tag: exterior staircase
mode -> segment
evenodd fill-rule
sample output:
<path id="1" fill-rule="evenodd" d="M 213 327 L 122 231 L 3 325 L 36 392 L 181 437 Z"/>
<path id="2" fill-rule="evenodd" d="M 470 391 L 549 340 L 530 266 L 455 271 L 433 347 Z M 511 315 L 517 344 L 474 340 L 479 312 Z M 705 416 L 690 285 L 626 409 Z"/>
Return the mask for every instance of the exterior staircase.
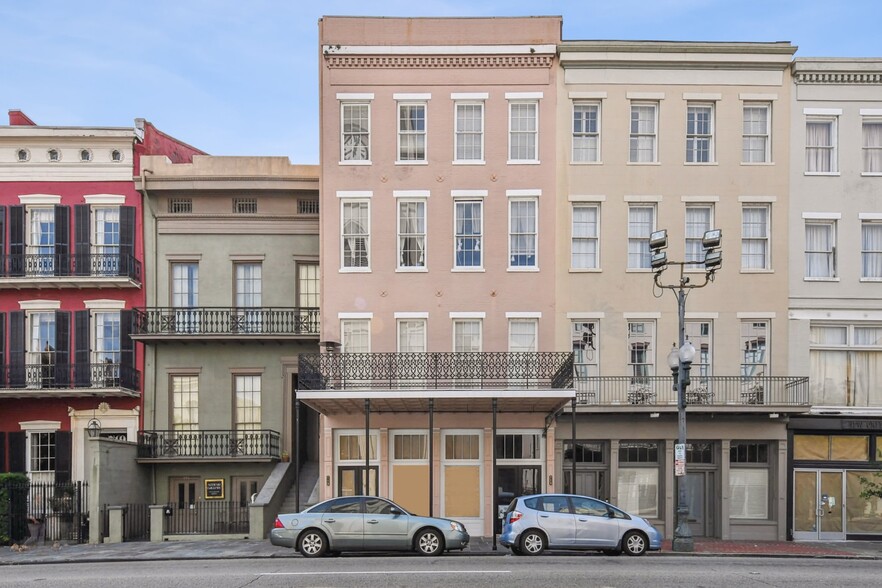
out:
<path id="1" fill-rule="evenodd" d="M 300 476 L 300 510 L 317 503 L 319 491 L 318 484 L 318 462 L 307 462 L 301 465 Z M 292 484 L 285 498 L 279 513 L 289 513 L 296 512 L 296 485 Z"/>

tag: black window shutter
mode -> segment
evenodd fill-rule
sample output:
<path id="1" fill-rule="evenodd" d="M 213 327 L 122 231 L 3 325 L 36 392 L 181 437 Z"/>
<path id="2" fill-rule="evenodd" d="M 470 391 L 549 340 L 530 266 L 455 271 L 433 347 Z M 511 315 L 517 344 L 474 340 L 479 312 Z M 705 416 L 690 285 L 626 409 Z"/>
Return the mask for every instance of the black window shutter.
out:
<path id="1" fill-rule="evenodd" d="M 6 432 L 0 431 L 0 473 L 6 473 L 10 470 L 7 468 L 6 445 Z"/>
<path id="2" fill-rule="evenodd" d="M 89 205 L 74 205 L 74 214 L 75 262 L 75 275 L 90 275 L 91 236 L 90 221 L 90 209 Z"/>
<path id="3" fill-rule="evenodd" d="M 121 348 L 120 371 L 120 385 L 124 388 L 135 391 L 139 391 L 139 379 L 135 367 L 135 347 L 134 342 L 131 338 L 132 324 L 134 317 L 133 311 L 129 310 L 123 310 L 120 314 L 120 340 Z"/>
<path id="4" fill-rule="evenodd" d="M 10 263 L 8 269 L 10 276 L 24 276 L 24 270 L 24 207 L 22 206 L 9 206 L 9 247 Z"/>
<path id="5" fill-rule="evenodd" d="M 60 430 L 55 432 L 55 483 L 61 483 L 70 482 L 71 478 L 72 444 L 72 433 L 69 431 L 62 431 Z"/>
<path id="6" fill-rule="evenodd" d="M 14 311 L 9 313 L 9 366 L 10 371 L 9 376 L 10 387 L 15 388 L 23 388 L 25 384 L 25 313 L 22 311 Z"/>
<path id="7" fill-rule="evenodd" d="M 6 313 L 0 312 L 0 388 L 4 388 L 8 387 L 7 374 L 8 376 L 8 368 L 6 358 Z"/>
<path id="8" fill-rule="evenodd" d="M 27 471 L 26 456 L 26 435 L 24 431 L 10 432 L 7 435 L 9 449 L 9 472 L 24 473 Z"/>
<path id="9" fill-rule="evenodd" d="M 70 383 L 70 311 L 56 311 L 55 316 L 56 327 L 55 374 L 55 384 L 60 387 L 68 387 Z"/>
<path id="10" fill-rule="evenodd" d="M 7 276 L 8 266 L 6 242 L 6 206 L 0 206 L 0 276 Z"/>
<path id="11" fill-rule="evenodd" d="M 69 206 L 56 205 L 55 208 L 55 257 L 54 264 L 56 275 L 68 275 L 70 267 L 70 233 Z"/>
<path id="12" fill-rule="evenodd" d="M 75 387 L 89 387 L 91 382 L 90 361 L 90 318 L 88 310 L 74 311 L 74 338 Z"/>
<path id="13" fill-rule="evenodd" d="M 136 270 L 134 245 L 135 243 L 135 208 L 130 206 L 120 206 L 120 275 L 124 275 L 136 280 L 140 280 L 140 275 L 137 275 Z"/>

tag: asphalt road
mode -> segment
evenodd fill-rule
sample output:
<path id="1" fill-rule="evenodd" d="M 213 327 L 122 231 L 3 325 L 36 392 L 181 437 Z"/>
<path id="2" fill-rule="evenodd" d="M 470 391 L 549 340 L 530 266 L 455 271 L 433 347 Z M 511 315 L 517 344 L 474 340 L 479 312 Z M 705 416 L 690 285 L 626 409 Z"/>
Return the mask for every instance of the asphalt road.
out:
<path id="1" fill-rule="evenodd" d="M 61 587 L 65 588 L 154 587 L 266 588 L 285 587 L 350 587 L 383 588 L 425 586 L 506 587 L 617 587 L 702 586 L 712 588 L 763 587 L 864 587 L 878 585 L 880 565 L 879 561 L 836 559 L 726 557 L 609 557 L 590 554 L 543 555 L 536 558 L 500 556 L 421 558 L 417 556 L 348 556 L 318 560 L 295 558 L 240 560 L 214 560 L 0 566 L 0 587 Z"/>

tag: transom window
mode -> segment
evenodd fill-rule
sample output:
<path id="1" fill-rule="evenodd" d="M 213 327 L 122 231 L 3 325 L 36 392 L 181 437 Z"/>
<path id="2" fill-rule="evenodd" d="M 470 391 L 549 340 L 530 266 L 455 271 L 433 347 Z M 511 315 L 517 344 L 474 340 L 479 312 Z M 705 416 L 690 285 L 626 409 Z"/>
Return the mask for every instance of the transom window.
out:
<path id="1" fill-rule="evenodd" d="M 631 103 L 629 162 L 636 163 L 649 163 L 657 161 L 657 121 L 658 103 Z"/>
<path id="2" fill-rule="evenodd" d="M 574 204 L 572 211 L 571 269 L 597 269 L 599 265 L 599 205 Z"/>
<path id="3" fill-rule="evenodd" d="M 392 458 L 395 460 L 407 460 L 412 461 L 428 459 L 428 437 L 426 433 L 393 433 L 393 453 Z"/>
<path id="4" fill-rule="evenodd" d="M 496 457 L 499 459 L 539 459 L 542 457 L 541 448 L 541 439 L 539 434 L 497 434 L 496 439 Z"/>
<path id="5" fill-rule="evenodd" d="M 342 161 L 370 161 L 370 103 L 345 103 L 341 103 L 342 128 L 342 137 L 341 141 L 342 151 Z"/>
<path id="6" fill-rule="evenodd" d="M 480 436 L 476 434 L 446 434 L 444 437 L 445 444 L 444 451 L 444 460 L 475 460 L 480 459 Z"/>
<path id="7" fill-rule="evenodd" d="M 572 162 L 600 162 L 600 103 L 582 103 L 576 102 L 573 107 Z"/>
<path id="8" fill-rule="evenodd" d="M 398 161 L 426 161 L 426 103 L 399 103 L 398 108 Z"/>
<path id="9" fill-rule="evenodd" d="M 742 163 L 767 163 L 771 161 L 770 148 L 771 121 L 770 116 L 771 106 L 767 103 L 745 103 L 743 109 L 743 123 L 742 132 L 743 136 L 742 147 Z"/>
<path id="10" fill-rule="evenodd" d="M 538 161 L 538 102 L 510 102 L 509 107 L 509 128 L 510 132 L 509 139 L 509 159 L 513 161 Z"/>
<path id="11" fill-rule="evenodd" d="M 712 104 L 689 104 L 687 108 L 686 161 L 690 163 L 708 163 L 714 161 L 713 144 L 714 125 Z"/>
<path id="12" fill-rule="evenodd" d="M 806 122 L 806 173 L 834 173 L 838 171 L 837 164 L 837 117 L 820 117 L 818 118 L 808 118 Z"/>
<path id="13" fill-rule="evenodd" d="M 366 457 L 365 436 L 363 432 L 359 434 L 346 434 L 342 433 L 338 435 L 338 461 L 360 461 L 363 463 Z M 370 435 L 370 454 L 369 459 L 373 460 L 377 459 L 378 434 L 372 432 Z"/>

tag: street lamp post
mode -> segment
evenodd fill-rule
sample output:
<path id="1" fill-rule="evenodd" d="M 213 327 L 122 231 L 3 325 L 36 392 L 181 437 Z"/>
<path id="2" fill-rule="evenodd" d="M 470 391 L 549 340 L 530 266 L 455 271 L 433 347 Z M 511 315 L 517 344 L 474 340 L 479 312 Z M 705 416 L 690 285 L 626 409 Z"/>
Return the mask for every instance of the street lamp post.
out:
<path id="1" fill-rule="evenodd" d="M 670 290 L 676 295 L 678 306 L 678 336 L 679 344 L 675 344 L 668 356 L 668 364 L 672 371 L 674 383 L 674 389 L 677 393 L 678 419 L 678 440 L 675 449 L 675 489 L 677 497 L 677 519 L 672 546 L 672 551 L 691 552 L 695 549 L 693 539 L 688 523 L 688 504 L 686 494 L 686 487 L 682 480 L 686 473 L 686 409 L 687 401 L 686 390 L 690 383 L 689 377 L 691 366 L 696 352 L 694 346 L 685 337 L 685 308 L 687 296 L 692 289 L 704 287 L 714 279 L 715 273 L 722 265 L 721 238 L 721 230 L 715 229 L 705 232 L 702 242 L 705 255 L 702 262 L 681 262 L 669 261 L 664 250 L 667 246 L 667 230 L 656 231 L 650 236 L 651 266 L 654 272 L 654 283 L 657 288 Z M 670 264 L 680 266 L 679 279 L 676 283 L 663 284 L 660 277 Z M 687 266 L 703 266 L 705 270 L 704 282 L 699 284 L 693 283 L 684 271 Z"/>

